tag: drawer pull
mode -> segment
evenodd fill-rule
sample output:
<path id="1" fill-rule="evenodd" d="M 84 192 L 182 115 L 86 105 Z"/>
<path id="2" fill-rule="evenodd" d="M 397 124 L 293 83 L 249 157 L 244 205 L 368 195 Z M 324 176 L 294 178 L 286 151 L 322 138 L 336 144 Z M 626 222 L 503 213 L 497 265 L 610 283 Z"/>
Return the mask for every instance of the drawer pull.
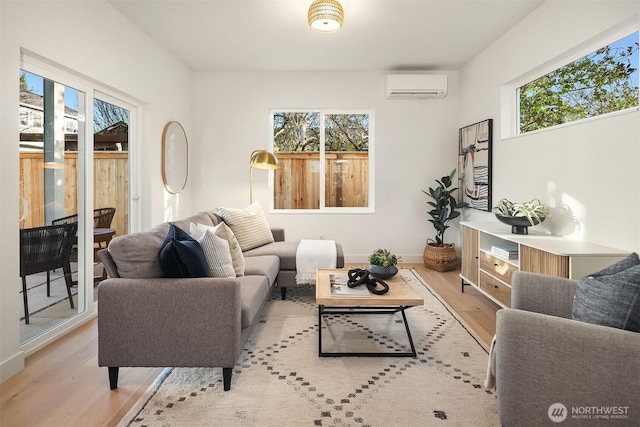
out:
<path id="1" fill-rule="evenodd" d="M 494 289 L 499 289 L 499 286 L 498 285 L 494 285 Z"/>
<path id="2" fill-rule="evenodd" d="M 500 266 L 496 263 L 494 263 L 494 266 L 496 267 Z"/>

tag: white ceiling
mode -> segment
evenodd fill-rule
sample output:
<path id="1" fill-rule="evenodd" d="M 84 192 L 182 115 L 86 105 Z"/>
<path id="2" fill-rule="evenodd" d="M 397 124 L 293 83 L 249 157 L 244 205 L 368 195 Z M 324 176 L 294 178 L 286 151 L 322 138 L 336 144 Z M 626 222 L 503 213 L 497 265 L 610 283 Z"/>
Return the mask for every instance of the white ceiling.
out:
<path id="1" fill-rule="evenodd" d="M 340 0 L 345 14 L 344 26 L 338 33 L 324 34 L 313 32 L 307 24 L 307 10 L 312 0 L 108 0 L 112 5 L 177 58 L 193 70 L 286 70 L 290 71 L 323 70 L 456 70 L 469 61 L 541 4 L 545 0 Z"/>

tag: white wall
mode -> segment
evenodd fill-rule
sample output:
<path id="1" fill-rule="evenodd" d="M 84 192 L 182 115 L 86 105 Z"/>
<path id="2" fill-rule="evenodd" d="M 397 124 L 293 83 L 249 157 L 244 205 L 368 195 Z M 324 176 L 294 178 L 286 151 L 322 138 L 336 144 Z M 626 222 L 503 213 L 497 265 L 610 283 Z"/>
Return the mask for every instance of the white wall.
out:
<path id="1" fill-rule="evenodd" d="M 101 1 L 84 2 L 70 1 L 42 2 L 4 1 L 0 3 L 0 89 L 1 139 L 0 174 L 3 202 L 0 209 L 1 230 L 0 285 L 0 382 L 22 369 L 24 356 L 19 346 L 19 317 L 18 204 L 18 82 L 21 48 L 31 51 L 51 62 L 65 65 L 70 72 L 115 89 L 142 105 L 141 118 L 140 165 L 141 224 L 144 229 L 172 217 L 181 217 L 191 213 L 190 182 L 181 196 L 169 196 L 163 187 L 160 169 L 161 134 L 165 123 L 170 120 L 179 120 L 191 136 L 191 109 L 190 72 L 108 4 Z"/>
<path id="2" fill-rule="evenodd" d="M 334 239 L 342 243 L 347 259 L 362 262 L 377 247 L 389 248 L 406 261 L 421 260 L 426 238 L 434 236 L 433 229 L 427 221 L 427 198 L 420 190 L 435 184 L 434 179 L 450 173 L 457 163 L 457 114 L 458 108 L 457 73 L 449 72 L 449 94 L 444 100 L 386 100 L 384 94 L 385 72 L 265 72 L 243 73 L 202 72 L 195 74 L 193 82 L 195 155 L 199 160 L 194 166 L 194 209 L 199 210 L 210 209 L 218 206 L 243 207 L 249 203 L 249 156 L 254 149 L 267 149 L 270 140 L 269 109 L 300 108 L 363 108 L 375 110 L 375 214 L 268 214 L 270 225 L 285 227 L 287 239 L 316 238 Z M 269 205 L 268 173 L 257 169 L 254 173 L 254 197 L 266 209 Z M 454 243 L 457 238 L 456 231 L 447 231 L 446 238 Z"/>
<path id="3" fill-rule="evenodd" d="M 546 2 L 467 65 L 460 72 L 460 126 L 488 118 L 494 118 L 493 173 L 493 205 L 504 197 L 516 202 L 538 198 L 550 206 L 557 207 L 567 203 L 579 223 L 577 227 L 567 227 L 566 217 L 557 213 L 545 223 L 550 231 L 573 238 L 631 251 L 640 251 L 640 199 L 637 189 L 640 185 L 640 170 L 637 165 L 640 155 L 639 112 L 634 112 L 512 138 L 503 138 L 502 131 L 500 96 L 502 86 L 553 60 L 559 56 L 582 45 L 587 41 L 624 23 L 638 22 L 638 1 L 608 2 L 580 2 L 580 7 L 575 7 L 576 2 Z M 466 219 L 493 220 L 492 215 L 478 211 L 467 211 Z"/>

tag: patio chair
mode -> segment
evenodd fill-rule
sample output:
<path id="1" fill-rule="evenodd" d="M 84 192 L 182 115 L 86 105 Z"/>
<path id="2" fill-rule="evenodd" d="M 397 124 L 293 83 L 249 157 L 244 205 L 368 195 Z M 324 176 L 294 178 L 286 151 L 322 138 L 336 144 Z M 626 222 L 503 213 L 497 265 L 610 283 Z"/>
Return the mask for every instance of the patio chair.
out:
<path id="1" fill-rule="evenodd" d="M 71 292 L 72 280 L 69 259 L 72 247 L 76 241 L 77 223 L 72 223 L 24 229 L 20 229 L 20 275 L 22 279 L 22 287 L 25 316 L 25 323 L 29 325 L 29 317 L 26 276 L 37 273 L 46 272 L 47 276 L 47 296 L 50 296 L 50 271 L 59 268 L 63 269 L 67 292 L 71 308 L 75 308 Z"/>
<path id="2" fill-rule="evenodd" d="M 106 208 L 102 208 L 94 209 L 94 232 L 98 229 L 107 229 L 111 227 L 111 224 L 115 214 L 116 208 L 110 207 Z M 78 214 L 75 214 L 56 219 L 52 221 L 52 225 L 78 223 Z M 77 253 L 77 246 L 73 246 L 70 259 L 73 262 L 77 262 L 78 258 Z M 97 246 L 94 249 L 94 261 L 98 262 L 97 255 L 97 251 L 105 247 L 100 242 L 96 242 Z"/>
<path id="3" fill-rule="evenodd" d="M 103 228 L 111 228 L 111 224 L 117 208 L 109 207 L 107 208 L 100 208 L 94 210 L 94 229 Z"/>
<path id="4" fill-rule="evenodd" d="M 75 223 L 76 225 L 78 222 L 78 214 L 74 214 L 72 215 L 52 220 L 52 225 L 71 224 Z"/>
<path id="5" fill-rule="evenodd" d="M 107 208 L 102 208 L 94 209 L 94 229 L 101 228 L 110 228 L 113 218 L 115 214 L 116 208 L 109 207 Z M 78 222 L 78 214 L 74 214 L 68 216 L 56 219 L 52 221 L 52 225 L 76 223 Z"/>

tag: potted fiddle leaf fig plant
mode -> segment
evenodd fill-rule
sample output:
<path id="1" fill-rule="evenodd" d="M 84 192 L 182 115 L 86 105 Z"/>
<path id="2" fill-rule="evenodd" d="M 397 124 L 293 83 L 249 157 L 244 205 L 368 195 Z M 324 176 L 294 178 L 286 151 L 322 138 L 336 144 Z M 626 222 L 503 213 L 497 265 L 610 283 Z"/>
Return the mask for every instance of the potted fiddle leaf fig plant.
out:
<path id="1" fill-rule="evenodd" d="M 449 227 L 449 222 L 454 219 L 460 216 L 460 210 L 469 205 L 465 202 L 458 202 L 454 195 L 458 188 L 453 186 L 456 171 L 455 167 L 450 174 L 435 181 L 439 185 L 435 187 L 429 187 L 428 191 L 422 190 L 431 199 L 427 202 L 431 208 L 428 212 L 430 219 L 427 221 L 431 222 L 435 230 L 435 240 L 428 238 L 426 244 L 423 256 L 425 266 L 434 270 L 443 272 L 454 269 L 457 265 L 457 256 L 454 243 L 445 243 L 444 238 L 444 233 Z"/>
<path id="2" fill-rule="evenodd" d="M 400 258 L 386 249 L 376 249 L 369 257 L 369 265 L 367 268 L 370 274 L 381 279 L 387 279 L 393 277 L 398 271 L 396 265 Z"/>

